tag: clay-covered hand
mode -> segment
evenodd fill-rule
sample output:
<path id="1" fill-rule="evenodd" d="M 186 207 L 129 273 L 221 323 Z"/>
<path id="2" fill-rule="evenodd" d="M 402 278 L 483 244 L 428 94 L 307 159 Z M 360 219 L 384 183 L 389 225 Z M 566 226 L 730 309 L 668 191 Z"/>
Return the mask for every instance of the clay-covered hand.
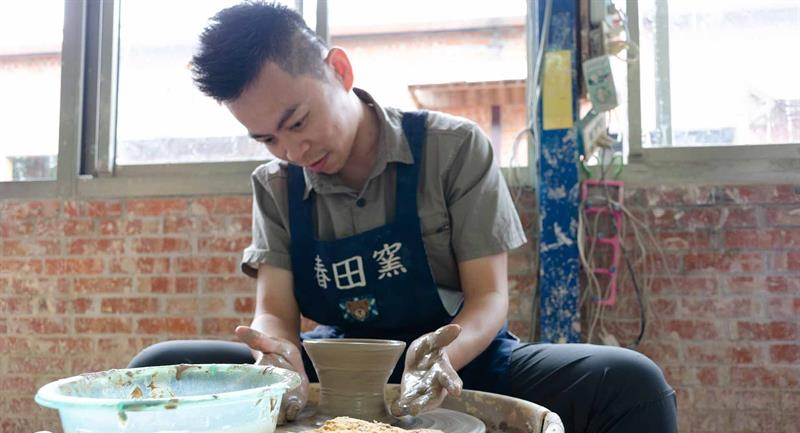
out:
<path id="1" fill-rule="evenodd" d="M 415 415 L 439 407 L 447 394 L 459 395 L 464 384 L 451 364 L 444 348 L 452 342 L 461 332 L 461 327 L 456 324 L 449 324 L 434 331 L 423 335 L 411 343 L 407 351 L 399 398 L 391 404 L 391 412 L 393 416 Z"/>
<path id="2" fill-rule="evenodd" d="M 304 368 L 301 354 L 297 346 L 288 340 L 269 336 L 247 326 L 238 326 L 234 331 L 240 340 L 248 345 L 251 349 L 260 353 L 256 360 L 256 365 L 269 365 L 294 371 L 300 374 L 301 380 L 300 385 L 284 393 L 279 414 L 278 425 L 293 421 L 306 404 L 308 396 L 309 381 Z"/>

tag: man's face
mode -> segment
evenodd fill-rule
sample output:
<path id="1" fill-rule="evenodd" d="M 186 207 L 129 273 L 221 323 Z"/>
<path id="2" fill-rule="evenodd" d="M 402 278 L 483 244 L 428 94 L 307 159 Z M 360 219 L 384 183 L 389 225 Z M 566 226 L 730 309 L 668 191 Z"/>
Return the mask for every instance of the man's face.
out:
<path id="1" fill-rule="evenodd" d="M 245 126 L 253 138 L 264 143 L 272 154 L 295 165 L 306 167 L 316 172 L 334 174 L 341 170 L 350 155 L 356 131 L 356 122 L 349 118 L 352 109 L 348 105 L 349 91 L 330 69 L 326 70 L 326 78 L 320 79 L 307 75 L 292 76 L 270 61 L 262 69 L 255 81 L 236 99 L 226 104 L 236 119 Z"/>

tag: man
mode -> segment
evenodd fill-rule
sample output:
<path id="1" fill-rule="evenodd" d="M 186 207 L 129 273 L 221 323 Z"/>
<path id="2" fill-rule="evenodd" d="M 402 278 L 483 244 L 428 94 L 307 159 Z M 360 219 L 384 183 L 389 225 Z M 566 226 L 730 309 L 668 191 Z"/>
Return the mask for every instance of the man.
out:
<path id="1" fill-rule="evenodd" d="M 448 393 L 459 393 L 462 387 L 511 395 L 539 403 L 560 414 L 568 431 L 651 431 L 675 432 L 675 395 L 658 368 L 644 356 L 622 349 L 580 345 L 522 345 L 505 327 L 507 312 L 507 252 L 526 242 L 522 228 L 486 136 L 472 122 L 440 113 L 407 113 L 379 106 L 368 93 L 354 87 L 354 71 L 344 50 L 326 47 L 295 12 L 278 5 L 249 2 L 219 12 L 201 36 L 201 48 L 193 60 L 194 81 L 203 92 L 225 105 L 248 132 L 278 158 L 256 169 L 253 175 L 253 242 L 244 252 L 243 271 L 257 279 L 256 312 L 250 327 L 237 327 L 236 335 L 251 348 L 252 358 L 241 347 L 215 341 L 198 350 L 198 343 L 170 343 L 146 349 L 131 365 L 170 363 L 175 353 L 192 362 L 249 360 L 293 369 L 301 374 L 303 385 L 286 396 L 281 421 L 292 420 L 305 403 L 308 379 L 315 380 L 313 369 L 301 349 L 300 338 L 347 337 L 401 339 L 411 345 L 389 381 L 401 381 L 401 397 L 390 406 L 394 415 L 414 414 L 437 407 Z M 317 329 L 300 336 L 300 314 L 321 324 Z"/>

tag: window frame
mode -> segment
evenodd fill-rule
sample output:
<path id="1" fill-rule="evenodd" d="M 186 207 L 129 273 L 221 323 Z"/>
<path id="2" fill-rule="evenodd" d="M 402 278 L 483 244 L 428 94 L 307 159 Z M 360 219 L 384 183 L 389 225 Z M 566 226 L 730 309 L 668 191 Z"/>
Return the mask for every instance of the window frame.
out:
<path id="1" fill-rule="evenodd" d="M 662 185 L 702 183 L 711 184 L 787 183 L 800 183 L 800 143 L 776 144 L 755 144 L 728 146 L 649 148 L 642 148 L 640 73 L 638 62 L 628 63 L 628 103 L 629 147 L 628 162 L 620 179 L 639 185 Z M 659 11 L 655 25 L 660 27 L 658 42 L 665 61 L 660 67 L 668 77 L 668 0 L 656 0 Z M 626 0 L 628 22 L 631 40 L 639 45 L 639 13 L 637 0 Z M 663 95 L 668 97 L 669 85 L 657 88 Z"/>
<path id="2" fill-rule="evenodd" d="M 116 166 L 115 161 L 115 135 L 119 38 L 120 0 L 73 0 L 64 2 L 64 27 L 62 51 L 58 160 L 56 180 L 0 182 L 0 198 L 103 198 L 231 194 L 251 194 L 249 175 L 264 160 L 219 162 L 182 163 Z M 529 166 L 502 169 L 510 186 L 530 187 L 535 181 L 534 150 L 529 137 L 527 147 L 529 155 Z M 315 14 L 316 30 L 324 39 L 328 39 L 328 1 L 316 0 L 316 8 L 304 11 L 303 0 L 294 0 L 297 11 Z M 529 59 L 535 46 L 532 42 L 530 20 L 526 20 L 526 42 Z M 531 102 L 530 72 L 526 87 L 527 100 Z"/>

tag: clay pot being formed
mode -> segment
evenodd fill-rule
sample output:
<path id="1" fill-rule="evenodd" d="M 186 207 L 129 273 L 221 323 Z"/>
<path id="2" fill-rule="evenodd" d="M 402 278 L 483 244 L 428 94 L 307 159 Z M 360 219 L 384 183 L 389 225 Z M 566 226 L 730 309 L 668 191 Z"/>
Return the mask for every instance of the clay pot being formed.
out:
<path id="1" fill-rule="evenodd" d="M 384 396 L 384 388 L 406 345 L 404 341 L 371 339 L 310 339 L 303 341 L 303 345 L 315 368 L 320 384 L 320 397 L 317 415 L 329 417 L 347 416 L 368 421 L 378 421 L 386 423 L 393 423 L 396 419 L 390 415 Z"/>

